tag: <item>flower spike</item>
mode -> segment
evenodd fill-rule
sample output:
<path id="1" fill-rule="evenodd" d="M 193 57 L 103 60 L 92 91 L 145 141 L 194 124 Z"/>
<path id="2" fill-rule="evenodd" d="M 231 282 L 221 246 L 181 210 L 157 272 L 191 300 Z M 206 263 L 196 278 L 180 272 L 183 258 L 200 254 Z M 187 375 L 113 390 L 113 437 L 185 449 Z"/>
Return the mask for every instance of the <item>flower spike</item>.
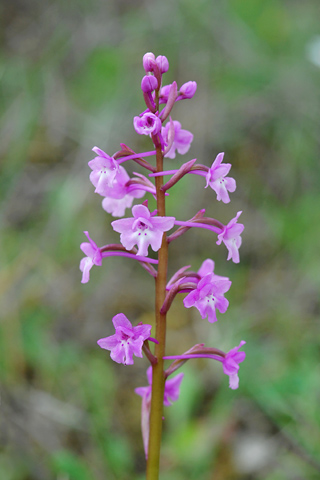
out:
<path id="1" fill-rule="evenodd" d="M 142 398 L 141 417 L 142 436 L 147 463 L 147 477 L 158 478 L 163 404 L 168 407 L 179 398 L 183 374 L 168 378 L 186 362 L 195 358 L 209 358 L 222 363 L 223 373 L 228 375 L 230 389 L 237 389 L 239 384 L 239 366 L 246 354 L 240 348 L 246 343 L 242 340 L 239 345 L 227 352 L 215 348 L 205 347 L 204 343 L 197 344 L 181 355 L 166 355 L 165 339 L 167 334 L 166 315 L 177 295 L 183 293 L 183 303 L 186 308 L 196 307 L 202 319 L 215 324 L 219 315 L 227 311 L 229 302 L 225 295 L 229 290 L 232 282 L 229 278 L 215 274 L 215 262 L 210 258 L 205 259 L 196 271 L 189 265 L 181 267 L 168 279 L 170 251 L 169 244 L 192 228 L 201 228 L 214 232 L 217 245 L 224 243 L 228 251 L 228 260 L 238 263 L 243 225 L 238 222 L 241 211 L 226 225 L 215 218 L 206 217 L 204 207 L 191 218 L 186 212 L 186 221 L 178 220 L 172 216 L 166 216 L 167 207 L 166 202 L 167 191 L 188 174 L 204 177 L 203 187 L 214 190 L 217 200 L 226 203 L 230 202 L 229 194 L 236 190 L 236 181 L 228 175 L 232 164 L 223 163 L 224 153 L 219 153 L 210 167 L 191 159 L 173 169 L 164 165 L 166 158 L 173 159 L 189 152 L 194 134 L 182 128 L 181 122 L 172 119 L 172 111 L 177 101 L 191 99 L 197 90 L 197 82 L 187 81 L 179 89 L 175 80 L 163 86 L 163 76 L 169 69 L 168 59 L 162 55 L 156 56 L 148 51 L 143 57 L 143 77 L 141 81 L 141 90 L 146 106 L 142 112 L 133 117 L 133 125 L 137 134 L 147 136 L 153 145 L 149 150 L 138 154 L 124 143 L 120 143 L 120 150 L 110 156 L 98 147 L 93 147 L 96 157 L 89 162 L 90 178 L 97 194 L 103 197 L 102 203 L 103 209 L 115 217 L 124 217 L 127 208 L 132 208 L 132 216 L 110 222 L 114 231 L 119 233 L 121 243 L 109 244 L 99 247 L 85 230 L 87 241 L 80 244 L 85 257 L 81 259 L 82 284 L 89 281 L 91 268 L 95 265 L 100 266 L 105 257 L 120 256 L 136 260 L 155 280 L 155 338 L 150 337 L 152 326 L 140 323 L 134 326 L 122 312 L 112 318 L 115 333 L 96 341 L 101 348 L 109 351 L 111 359 L 119 364 L 130 365 L 134 364 L 134 357 L 144 357 L 151 365 L 147 370 L 148 385 L 134 389 Z M 131 160 L 148 171 L 148 178 L 139 171 L 129 175 L 123 165 Z M 164 370 L 163 360 L 173 360 L 170 366 Z M 158 254 L 149 259 L 149 247 Z M 141 199 L 137 205 L 132 206 L 135 199 Z M 170 175 L 169 181 L 164 180 L 165 175 Z M 167 234 L 174 227 L 173 233 Z"/>

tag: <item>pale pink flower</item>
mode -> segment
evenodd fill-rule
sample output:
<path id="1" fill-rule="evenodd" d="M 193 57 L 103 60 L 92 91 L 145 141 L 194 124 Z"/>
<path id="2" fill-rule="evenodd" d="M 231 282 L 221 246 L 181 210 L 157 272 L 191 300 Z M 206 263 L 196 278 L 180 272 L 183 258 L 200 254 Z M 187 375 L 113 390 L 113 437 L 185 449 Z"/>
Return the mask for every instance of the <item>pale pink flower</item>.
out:
<path id="1" fill-rule="evenodd" d="M 90 237 L 88 231 L 84 231 L 84 234 L 88 237 L 89 243 L 85 242 L 80 245 L 81 250 L 85 253 L 86 257 L 82 258 L 80 262 L 80 269 L 83 274 L 82 277 L 81 283 L 87 283 L 90 278 L 90 271 L 93 265 L 102 266 L 102 256 L 101 252 L 99 248 L 96 244 Z"/>
<path id="2" fill-rule="evenodd" d="M 217 321 L 216 313 L 216 309 L 218 309 L 220 313 L 225 313 L 229 304 L 228 300 L 223 295 L 228 291 L 232 282 L 226 277 L 221 277 L 213 273 L 209 273 L 201 279 L 197 285 L 197 287 L 188 294 L 183 301 L 185 307 L 188 308 L 195 306 L 199 311 L 203 319 L 207 317 L 210 323 Z"/>
<path id="3" fill-rule="evenodd" d="M 173 120 L 174 128 L 174 140 L 172 146 L 169 151 L 169 152 L 164 155 L 168 158 L 174 159 L 176 155 L 176 151 L 182 155 L 188 152 L 189 149 L 193 140 L 193 134 L 190 132 L 181 128 L 180 122 Z M 166 144 L 169 143 L 168 139 L 168 135 L 170 126 L 170 122 L 168 122 L 165 127 L 162 127 L 162 135 Z"/>
<path id="4" fill-rule="evenodd" d="M 223 368 L 224 373 L 229 376 L 229 387 L 232 389 L 237 389 L 239 385 L 239 376 L 238 378 L 239 364 L 244 360 L 246 355 L 244 351 L 239 352 L 238 350 L 247 342 L 241 341 L 239 345 L 228 352 L 222 360 Z"/>
<path id="5" fill-rule="evenodd" d="M 138 250 L 137 255 L 147 256 L 149 244 L 154 251 L 158 251 L 162 242 L 163 233 L 169 230 L 173 227 L 175 219 L 174 217 L 153 216 L 149 210 L 145 205 L 135 205 L 132 209 L 133 217 L 113 221 L 111 224 L 114 230 L 120 234 L 120 240 L 122 244 L 127 250 L 131 250 L 135 244 L 138 246 Z"/>
<path id="6" fill-rule="evenodd" d="M 207 183 L 205 189 L 209 186 L 216 192 L 218 201 L 222 200 L 225 204 L 230 202 L 230 200 L 228 192 L 234 192 L 236 188 L 236 183 L 234 179 L 230 177 L 225 177 L 229 172 L 231 168 L 231 163 L 223 164 L 222 161 L 225 153 L 219 153 L 207 173 L 206 178 Z"/>
<path id="7" fill-rule="evenodd" d="M 238 224 L 237 221 L 242 212 L 243 211 L 239 211 L 235 217 L 225 226 L 220 234 L 218 234 L 218 241 L 216 242 L 219 246 L 223 242 L 226 246 L 228 250 L 228 255 L 227 260 L 231 259 L 235 263 L 239 263 L 240 259 L 239 254 L 239 249 L 241 245 L 242 241 L 241 236 L 240 236 L 244 229 L 244 224 Z"/>
<path id="8" fill-rule="evenodd" d="M 133 359 L 133 355 L 143 358 L 142 347 L 145 340 L 149 338 L 152 326 L 146 324 L 142 325 L 138 325 L 134 327 L 128 319 L 122 312 L 113 317 L 112 321 L 116 331 L 115 334 L 101 339 L 97 341 L 98 345 L 102 348 L 111 351 L 110 355 L 113 360 L 118 363 L 122 363 L 125 365 L 130 365 L 134 363 Z"/>

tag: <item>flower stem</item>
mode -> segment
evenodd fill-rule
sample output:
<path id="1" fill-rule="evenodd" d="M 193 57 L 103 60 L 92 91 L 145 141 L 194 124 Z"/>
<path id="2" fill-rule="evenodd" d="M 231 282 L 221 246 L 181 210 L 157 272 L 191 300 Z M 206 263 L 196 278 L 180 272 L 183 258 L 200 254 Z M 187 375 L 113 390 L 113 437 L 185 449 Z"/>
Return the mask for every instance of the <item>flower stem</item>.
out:
<path id="1" fill-rule="evenodd" d="M 165 353 L 166 327 L 166 314 L 161 314 L 160 310 L 165 298 L 166 292 L 167 269 L 168 259 L 168 245 L 165 232 L 164 232 L 161 247 L 158 253 L 158 271 L 156 281 L 155 316 L 156 322 L 156 338 L 158 342 L 155 346 L 155 356 L 159 359 L 157 363 L 152 365 L 153 370 L 152 385 L 152 392 L 150 418 L 150 429 L 147 468 L 147 480 L 159 480 L 159 475 L 160 452 L 162 431 L 163 403 L 164 387 L 165 378 L 163 365 L 164 365 L 163 357 Z M 165 216 L 165 195 L 161 188 L 163 184 L 163 176 L 156 177 L 157 205 L 158 216 Z M 157 171 L 163 171 L 163 155 L 161 151 L 161 146 L 156 146 L 156 159 Z"/>

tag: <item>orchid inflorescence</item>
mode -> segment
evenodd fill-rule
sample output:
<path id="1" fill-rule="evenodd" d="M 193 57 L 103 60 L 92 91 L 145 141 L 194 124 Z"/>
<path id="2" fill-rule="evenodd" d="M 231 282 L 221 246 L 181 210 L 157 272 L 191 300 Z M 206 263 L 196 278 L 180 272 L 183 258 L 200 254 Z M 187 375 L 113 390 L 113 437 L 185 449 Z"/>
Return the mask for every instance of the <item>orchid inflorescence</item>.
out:
<path id="1" fill-rule="evenodd" d="M 125 144 L 120 144 L 121 149 L 111 157 L 98 147 L 94 147 L 95 158 L 88 163 L 91 170 L 90 179 L 97 193 L 103 197 L 102 208 L 115 217 L 123 217 L 127 208 L 132 207 L 132 216 L 111 221 L 114 231 L 120 233 L 120 243 L 98 247 L 85 230 L 88 241 L 79 246 L 86 256 L 81 261 L 82 283 L 88 283 L 92 266 L 101 266 L 104 258 L 110 256 L 123 256 L 137 260 L 156 281 L 156 338 L 150 337 L 152 326 L 140 323 L 135 327 L 123 313 L 119 313 L 112 318 L 116 334 L 98 340 L 98 345 L 111 352 L 110 356 L 115 362 L 130 365 L 134 363 L 133 356 L 142 357 L 144 352 L 151 364 L 147 371 L 149 386 L 136 388 L 136 393 L 142 397 L 142 431 L 146 457 L 150 456 L 156 442 L 149 439 L 152 429 L 150 414 L 153 408 L 152 396 L 161 394 L 160 402 L 167 406 L 178 399 L 183 374 L 168 378 L 187 361 L 194 358 L 210 358 L 222 362 L 223 372 L 229 376 L 230 389 L 238 389 L 239 381 L 238 375 L 239 365 L 245 358 L 245 353 L 238 350 L 246 343 L 242 340 L 239 345 L 226 353 L 216 348 L 206 347 L 202 344 L 196 344 L 183 354 L 165 355 L 165 316 L 178 293 L 187 293 L 183 301 L 185 308 L 197 307 L 202 319 L 207 318 L 210 323 L 217 322 L 217 312 L 225 313 L 230 302 L 224 296 L 231 286 L 230 278 L 217 275 L 214 271 L 213 259 L 205 259 L 198 271 L 190 270 L 190 266 L 181 267 L 168 282 L 166 278 L 168 245 L 192 228 L 208 229 L 217 235 L 217 244 L 225 243 L 228 253 L 227 259 L 239 264 L 239 249 L 244 225 L 238 222 L 241 210 L 226 225 L 215 219 L 205 216 L 205 209 L 200 210 L 189 220 L 178 220 L 174 217 L 165 215 L 165 200 L 168 190 L 188 174 L 205 177 L 205 188 L 209 187 L 215 192 L 217 200 L 226 203 L 230 202 L 229 194 L 236 190 L 236 181 L 228 175 L 231 163 L 223 163 L 224 153 L 219 153 L 210 167 L 197 163 L 195 158 L 174 170 L 163 170 L 163 158 L 175 159 L 177 153 L 181 155 L 187 153 L 193 140 L 192 133 L 182 128 L 181 124 L 170 116 L 176 102 L 193 98 L 197 88 L 196 82 L 190 81 L 178 88 L 177 82 L 162 87 L 162 75 L 170 69 L 167 57 L 159 55 L 156 59 L 153 53 L 146 53 L 143 58 L 143 66 L 146 73 L 141 82 L 141 88 L 147 109 L 132 120 L 137 134 L 150 136 L 155 149 L 137 154 Z M 148 174 L 135 173 L 131 179 L 123 165 L 129 159 L 146 169 Z M 142 198 L 148 192 L 157 200 L 157 209 L 151 212 L 148 207 L 148 199 L 131 207 L 134 200 Z M 158 254 L 158 261 L 149 257 L 149 247 Z M 146 158 L 156 156 L 156 166 L 152 165 Z M 174 360 L 165 370 L 163 360 Z M 154 354 L 150 349 L 150 341 L 155 343 Z M 167 183 L 163 183 L 164 176 L 171 176 Z M 155 382 L 162 388 L 153 390 Z M 177 227 L 170 235 L 165 233 Z"/>

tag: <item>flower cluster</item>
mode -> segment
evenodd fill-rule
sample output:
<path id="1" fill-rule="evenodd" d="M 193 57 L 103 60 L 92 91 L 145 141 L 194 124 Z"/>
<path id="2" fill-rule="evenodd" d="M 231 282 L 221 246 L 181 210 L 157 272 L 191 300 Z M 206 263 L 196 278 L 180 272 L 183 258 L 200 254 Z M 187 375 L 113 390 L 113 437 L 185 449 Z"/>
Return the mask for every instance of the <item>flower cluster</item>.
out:
<path id="1" fill-rule="evenodd" d="M 127 208 L 132 207 L 132 216 L 111 221 L 112 229 L 120 235 L 120 243 L 99 247 L 90 237 L 88 231 L 84 232 L 89 242 L 80 244 L 85 256 L 81 261 L 82 283 L 89 282 L 91 267 L 102 265 L 102 259 L 109 256 L 123 256 L 137 260 L 158 283 L 160 272 L 168 271 L 165 263 L 160 270 L 160 262 L 167 262 L 167 255 L 159 255 L 157 260 L 149 257 L 149 245 L 155 253 L 167 248 L 170 244 L 191 229 L 198 228 L 209 230 L 208 234 L 216 236 L 216 245 L 224 244 L 228 252 L 227 259 L 239 264 L 239 251 L 244 225 L 238 222 L 241 210 L 226 224 L 214 218 L 206 217 L 204 208 L 185 221 L 165 214 L 165 197 L 170 189 L 187 174 L 205 177 L 205 188 L 209 187 L 215 192 L 217 201 L 230 202 L 230 194 L 236 190 L 236 181 L 228 175 L 231 168 L 231 163 L 223 163 L 225 153 L 218 153 L 211 166 L 196 163 L 196 159 L 190 160 L 173 170 L 163 170 L 163 158 L 175 159 L 177 155 L 184 155 L 189 151 L 194 135 L 182 127 L 181 123 L 170 116 L 176 102 L 193 98 L 198 86 L 194 81 L 185 82 L 179 89 L 176 82 L 163 86 L 163 74 L 169 70 L 169 63 L 166 57 L 161 55 L 157 57 L 150 52 L 143 56 L 144 77 L 141 82 L 141 90 L 147 109 L 133 118 L 133 127 L 138 134 L 150 137 L 154 148 L 148 152 L 136 153 L 125 144 L 120 144 L 121 149 L 111 156 L 96 146 L 93 150 L 97 156 L 88 163 L 91 170 L 90 179 L 97 194 L 103 197 L 102 208 L 115 217 L 123 217 Z M 201 357 L 210 358 L 222 363 L 223 372 L 228 375 L 230 388 L 237 389 L 239 384 L 239 364 L 245 359 L 245 353 L 238 350 L 246 343 L 242 340 L 239 345 L 226 353 L 215 348 L 197 344 L 182 354 L 165 356 L 164 336 L 155 339 L 150 337 L 152 326 L 140 324 L 134 326 L 122 312 L 112 318 L 115 334 L 98 340 L 98 346 L 109 351 L 114 362 L 130 365 L 134 363 L 133 357 L 143 357 L 143 352 L 151 364 L 147 371 L 148 386 L 136 388 L 136 393 L 142 397 L 142 429 L 145 451 L 147 457 L 150 428 L 150 410 L 152 406 L 153 383 L 165 381 L 162 402 L 166 407 L 178 399 L 183 374 L 168 378 L 189 359 Z M 189 266 L 179 268 L 168 282 L 160 280 L 164 290 L 161 302 L 165 298 L 160 310 L 156 312 L 156 319 L 166 315 L 178 293 L 186 294 L 182 302 L 186 308 L 196 307 L 202 319 L 214 324 L 218 319 L 217 312 L 224 314 L 230 304 L 225 296 L 232 284 L 229 278 L 216 274 L 214 261 L 208 257 L 196 272 Z M 129 159 L 148 171 L 148 176 L 136 172 L 131 179 L 123 165 Z M 131 207 L 134 200 L 142 198 L 147 192 L 157 200 L 157 209 L 151 212 L 148 207 L 148 199 Z M 164 360 L 175 360 L 156 377 L 154 366 L 162 364 Z M 146 159 L 156 155 L 156 167 Z M 150 348 L 149 341 L 156 343 L 153 354 Z M 170 179 L 163 185 L 163 178 L 169 175 Z M 158 271 L 152 266 L 159 264 Z"/>

